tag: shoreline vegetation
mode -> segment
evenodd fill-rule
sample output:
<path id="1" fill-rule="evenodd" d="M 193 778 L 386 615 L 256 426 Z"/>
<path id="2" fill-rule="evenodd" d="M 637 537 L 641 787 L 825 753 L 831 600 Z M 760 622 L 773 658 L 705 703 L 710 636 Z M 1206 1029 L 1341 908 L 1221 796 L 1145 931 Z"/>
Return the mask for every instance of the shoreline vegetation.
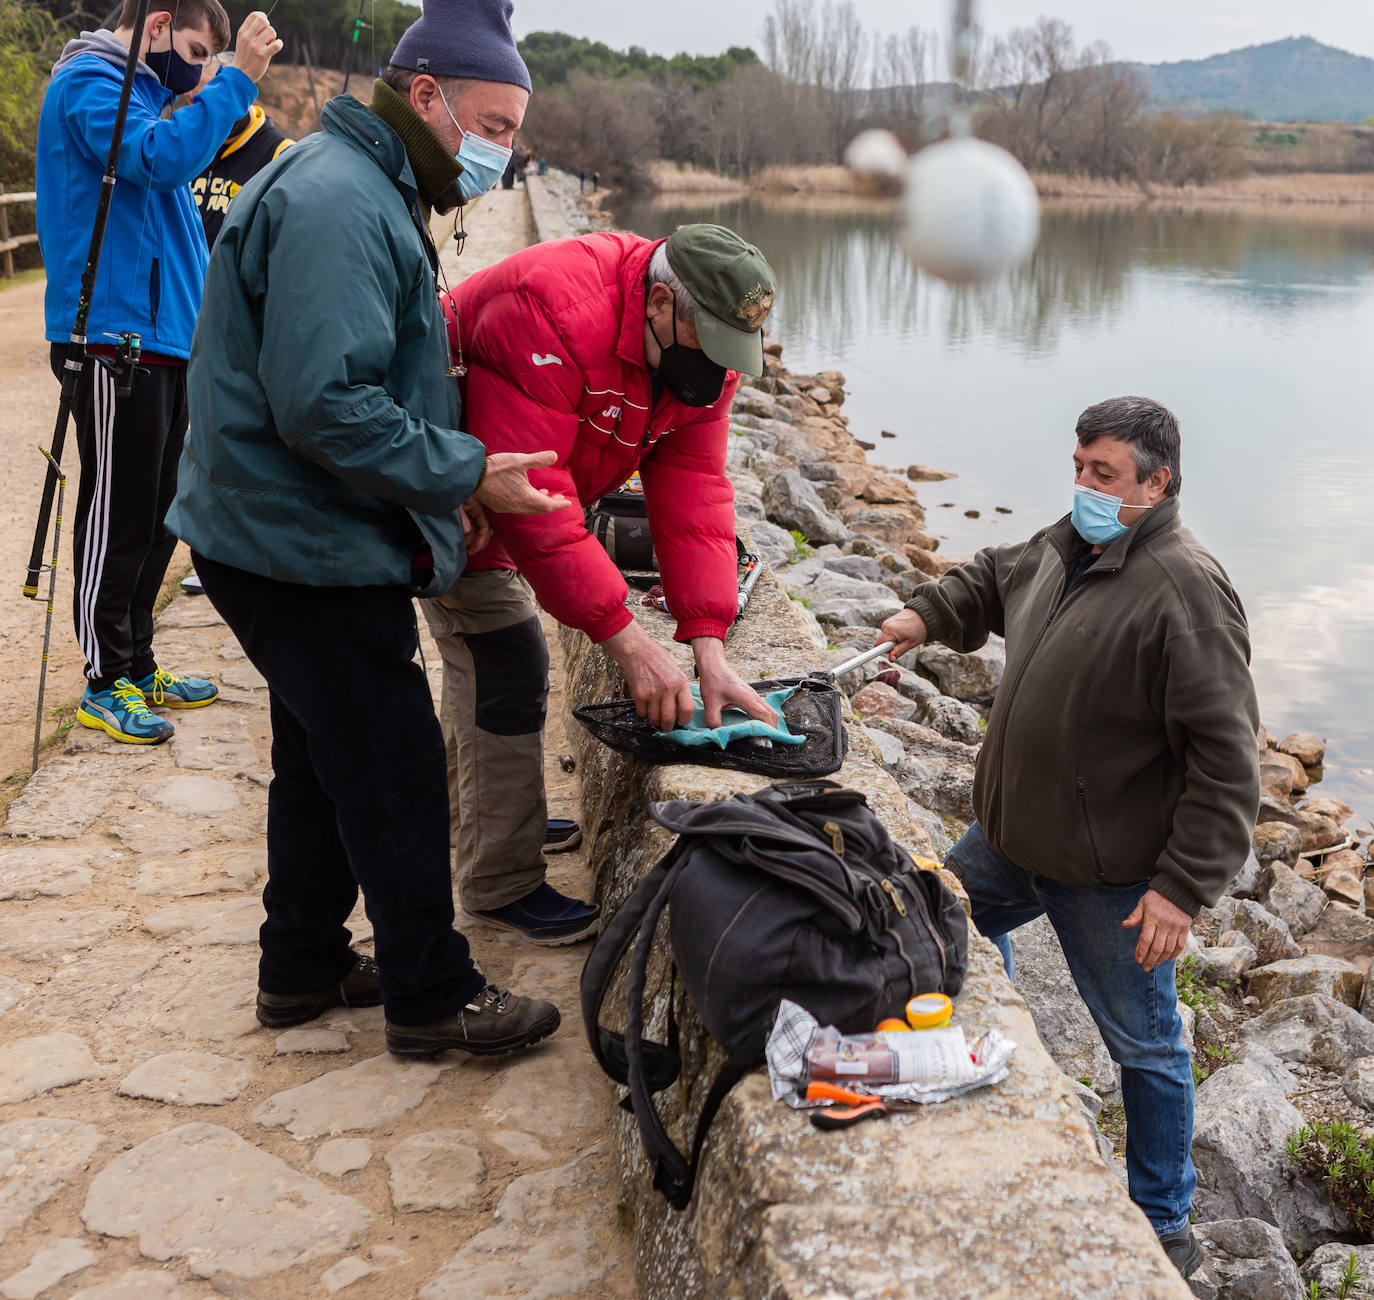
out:
<path id="1" fill-rule="evenodd" d="M 1031 174 L 1042 199 L 1187 206 L 1208 204 L 1252 206 L 1299 205 L 1374 206 L 1374 173 L 1299 173 L 1265 176 L 1260 175 L 1181 186 L 1150 186 L 1085 175 L 1069 175 L 1039 171 Z M 884 197 L 870 184 L 840 165 L 776 165 L 765 167 L 747 180 L 738 180 L 691 166 L 659 161 L 648 169 L 651 192 L 657 196 L 692 198 L 809 195 L 871 199 Z"/>

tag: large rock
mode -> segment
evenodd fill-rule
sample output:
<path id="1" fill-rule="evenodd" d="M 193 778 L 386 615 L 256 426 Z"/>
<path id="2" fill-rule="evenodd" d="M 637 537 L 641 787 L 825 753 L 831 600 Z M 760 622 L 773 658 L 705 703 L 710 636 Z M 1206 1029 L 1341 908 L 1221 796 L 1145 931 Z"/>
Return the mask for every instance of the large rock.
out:
<path id="1" fill-rule="evenodd" d="M 156 938 L 174 938 L 178 943 L 191 947 L 219 944 L 233 945 L 256 944 L 265 915 L 262 901 L 255 896 L 203 901 L 199 900 L 177 903 L 153 912 L 144 922 L 144 929 Z"/>
<path id="2" fill-rule="evenodd" d="M 215 777 L 173 775 L 142 786 L 138 792 L 140 798 L 176 815 L 191 818 L 218 817 L 237 810 L 242 802 L 233 782 Z"/>
<path id="3" fill-rule="evenodd" d="M 964 655 L 941 645 L 923 645 L 913 652 L 921 668 L 933 675 L 939 683 L 944 694 L 969 702 L 986 704 L 992 702 L 1001 683 L 1006 661 L 1005 646 L 1000 637 L 992 636 L 982 648 Z"/>
<path id="4" fill-rule="evenodd" d="M 115 1237 L 137 1237 L 140 1253 L 156 1261 L 181 1258 L 195 1275 L 210 1278 L 222 1273 L 245 1279 L 261 1278 L 313 1258 L 340 1253 L 349 1248 L 373 1217 L 359 1201 L 332 1191 L 221 1126 L 194 1122 L 157 1135 L 117 1157 L 93 1179 L 81 1215 L 88 1231 Z"/>
<path id="5" fill-rule="evenodd" d="M 1342 827 L 1353 815 L 1353 808 L 1343 800 L 1327 797 L 1309 797 L 1302 802 L 1297 811 L 1317 814 L 1328 817 Z"/>
<path id="6" fill-rule="evenodd" d="M 917 706 L 915 702 L 900 694 L 890 686 L 878 681 L 870 681 L 851 698 L 851 706 L 860 717 L 867 718 L 879 716 L 904 720 L 910 720 L 917 712 Z"/>
<path id="7" fill-rule="evenodd" d="M 15 847 L 0 847 L 0 901 L 13 899 L 28 900 L 37 897 L 63 897 L 86 891 L 92 886 L 95 855 L 88 852 L 77 852 L 68 847 L 22 845 Z M 8 843 L 0 838 L 0 846 Z"/>
<path id="8" fill-rule="evenodd" d="M 603 1142 L 587 1150 L 566 1166 L 518 1176 L 505 1190 L 489 1226 L 467 1240 L 420 1295 L 422 1300 L 470 1300 L 474 1297 L 518 1296 L 536 1300 L 551 1300 L 557 1296 L 607 1296 L 623 1292 L 607 1281 L 620 1263 L 616 1252 L 604 1249 L 601 1243 L 615 1228 L 606 1209 L 614 1199 L 608 1147 Z"/>
<path id="9" fill-rule="evenodd" d="M 1351 1245 L 1337 1242 L 1330 1242 L 1313 1251 L 1303 1262 L 1301 1270 L 1303 1278 L 1309 1282 L 1317 1282 L 1321 1297 L 1340 1297 L 1344 1300 L 1367 1300 L 1374 1295 L 1374 1244 Z M 1361 1279 L 1353 1289 L 1347 1290 L 1342 1286 L 1342 1278 L 1353 1253 Z"/>
<path id="10" fill-rule="evenodd" d="M 223 1105 L 235 1099 L 247 1088 L 253 1077 L 252 1068 L 247 1064 L 204 1052 L 178 1051 L 159 1055 L 145 1061 L 124 1078 L 117 1090 L 119 1095 L 183 1105 Z"/>
<path id="11" fill-rule="evenodd" d="M 1282 821 L 1263 821 L 1257 825 L 1253 835 L 1253 850 L 1261 865 L 1278 860 L 1291 868 L 1295 866 L 1302 851 L 1302 837 L 1296 826 Z"/>
<path id="12" fill-rule="evenodd" d="M 850 534 L 850 530 L 826 509 L 814 487 L 796 469 L 787 469 L 765 482 L 763 499 L 770 520 L 786 529 L 798 531 L 811 544 L 844 541 Z"/>
<path id="13" fill-rule="evenodd" d="M 402 1062 L 384 1054 L 344 1069 L 333 1070 L 311 1081 L 273 1095 L 254 1112 L 254 1121 L 263 1126 L 284 1126 L 293 1137 L 305 1139 L 371 1128 L 395 1119 L 420 1105 L 429 1089 L 449 1065 L 429 1062 Z"/>
<path id="14" fill-rule="evenodd" d="M 1296 942 L 1287 924 L 1256 901 L 1223 897 L 1214 910 L 1222 931 L 1235 930 L 1250 941 L 1257 953 L 1257 963 L 1263 965 L 1285 959 L 1303 956 L 1303 950 Z"/>
<path id="15" fill-rule="evenodd" d="M 114 791 L 118 790 L 136 773 L 154 761 L 152 755 L 121 753 L 117 755 L 85 754 L 73 757 L 58 757 L 42 765 L 28 781 L 20 794 L 9 807 L 0 837 L 52 839 L 77 839 L 90 829 L 105 810 Z"/>
<path id="16" fill-rule="evenodd" d="M 1328 848 L 1340 843 L 1347 838 L 1341 826 L 1332 818 L 1321 813 L 1311 812 L 1304 809 L 1295 809 L 1296 824 L 1300 832 L 1305 853 Z"/>
<path id="17" fill-rule="evenodd" d="M 1342 1079 L 1343 1090 L 1351 1101 L 1369 1111 L 1374 1112 L 1374 1056 L 1366 1056 L 1353 1061 L 1346 1070 Z"/>
<path id="18" fill-rule="evenodd" d="M 938 694 L 920 701 L 915 714 L 921 722 L 948 738 L 970 745 L 981 744 L 983 734 L 978 713 L 968 705 L 950 696 Z"/>
<path id="19" fill-rule="evenodd" d="M 802 589 L 813 613 L 823 622 L 878 627 L 883 621 L 902 608 L 902 601 L 884 584 L 851 577 L 824 570 L 812 582 Z"/>
<path id="20" fill-rule="evenodd" d="M 0 1105 L 14 1104 L 53 1089 L 64 1087 L 92 1078 L 99 1072 L 87 1044 L 74 1033 L 60 1032 L 8 1042 L 0 1056 Z"/>
<path id="21" fill-rule="evenodd" d="M 0 1243 L 13 1230 L 22 1225 L 82 1170 L 103 1139 L 99 1130 L 92 1125 L 68 1119 L 32 1118 L 0 1124 Z"/>
<path id="22" fill-rule="evenodd" d="M 1285 1242 L 1298 1241 L 1306 1250 L 1326 1240 L 1340 1227 L 1323 1194 L 1293 1169 L 1286 1147 L 1288 1136 L 1303 1125 L 1303 1117 L 1269 1076 L 1245 1061 L 1213 1072 L 1197 1090 L 1192 1154 L 1199 1181 L 1193 1204 L 1200 1221 L 1258 1218 L 1277 1226 Z"/>
<path id="23" fill-rule="evenodd" d="M 1262 866 L 1253 848 L 1246 858 L 1240 869 L 1227 885 L 1225 893 L 1240 898 L 1253 898 L 1257 891 L 1263 872 Z"/>
<path id="24" fill-rule="evenodd" d="M 1317 873 L 1317 883 L 1328 897 L 1358 909 L 1364 902 L 1363 860 L 1362 855 L 1349 849 L 1331 855 L 1323 861 Z"/>
<path id="25" fill-rule="evenodd" d="M 1261 789 L 1267 794 L 1277 799 L 1284 799 L 1307 790 L 1308 778 L 1302 766 L 1290 756 L 1274 751 L 1266 750 L 1259 758 L 1259 774 Z"/>
<path id="26" fill-rule="evenodd" d="M 0 921 L 0 951 L 27 962 L 52 963 L 100 943 L 117 927 L 126 923 L 127 914 L 111 909 L 93 909 L 85 911 L 30 910 Z"/>
<path id="27" fill-rule="evenodd" d="M 1258 1218 L 1245 1218 L 1199 1223 L 1194 1228 L 1195 1234 L 1206 1250 L 1208 1271 L 1219 1284 L 1213 1294 L 1216 1300 L 1301 1300 L 1303 1293 L 1301 1277 L 1281 1234 L 1275 1226 Z"/>
<path id="28" fill-rule="evenodd" d="M 1091 1088 L 1101 1096 L 1111 1098 L 1119 1095 L 1116 1069 L 1099 1032 L 1074 983 L 1057 938 L 1047 918 L 1043 916 L 1010 932 L 1017 991 L 1025 998 L 1042 1043 L 1065 1074 L 1074 1079 L 1089 1078 Z"/>
<path id="29" fill-rule="evenodd" d="M 1325 751 L 1325 740 L 1311 731 L 1296 731 L 1286 735 L 1278 743 L 1278 751 L 1292 756 L 1305 767 L 1319 766 L 1324 761 Z"/>
<path id="30" fill-rule="evenodd" d="M 43 1293 L 96 1261 L 97 1257 L 81 1240 L 73 1238 L 61 1238 L 37 1251 L 26 1268 L 0 1282 L 0 1295 L 7 1300 L 34 1300 Z"/>
<path id="31" fill-rule="evenodd" d="M 1253 946 L 1248 944 L 1244 946 L 1203 946 L 1192 953 L 1197 974 L 1206 983 L 1233 987 L 1239 983 L 1244 973 L 1254 965 L 1256 955 Z"/>
<path id="32" fill-rule="evenodd" d="M 477 1149 L 475 1136 L 470 1132 L 445 1130 L 419 1133 L 400 1142 L 388 1152 L 386 1159 L 390 1172 L 390 1189 L 393 1204 L 398 1211 L 449 1210 L 469 1207 L 479 1198 L 486 1171 L 485 1163 Z"/>
<path id="33" fill-rule="evenodd" d="M 1259 881 L 1258 897 L 1267 910 L 1285 922 L 1295 937 L 1300 937 L 1316 925 L 1328 903 L 1327 898 L 1321 890 L 1281 863 L 1273 862 L 1266 867 Z"/>
<path id="34" fill-rule="evenodd" d="M 1322 994 L 1309 994 L 1278 1003 L 1244 1025 L 1240 1030 L 1241 1042 L 1264 1047 L 1282 1060 L 1300 1062 L 1340 1073 L 1355 1059 L 1374 1054 L 1374 1025 L 1353 1008 Z"/>
<path id="35" fill-rule="evenodd" d="M 1351 1007 L 1357 1006 L 1363 982 L 1363 972 L 1350 962 L 1322 954 L 1281 961 L 1251 969 L 1246 977 L 1247 990 L 1259 998 L 1261 1007 L 1266 1009 L 1278 1002 L 1311 994 L 1323 994 Z"/>

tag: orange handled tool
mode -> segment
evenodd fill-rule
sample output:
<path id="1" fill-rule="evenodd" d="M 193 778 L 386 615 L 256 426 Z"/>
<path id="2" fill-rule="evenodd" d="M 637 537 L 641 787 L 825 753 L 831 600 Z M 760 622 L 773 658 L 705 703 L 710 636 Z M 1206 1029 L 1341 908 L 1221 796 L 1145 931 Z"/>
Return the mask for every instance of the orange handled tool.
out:
<path id="1" fill-rule="evenodd" d="M 920 1103 L 894 1101 L 873 1095 L 857 1092 L 828 1082 L 811 1082 L 807 1087 L 805 1097 L 806 1101 L 831 1101 L 839 1105 L 812 1112 L 811 1123 L 819 1129 L 828 1130 L 847 1128 L 868 1119 L 880 1118 L 896 1110 L 915 1109 Z"/>

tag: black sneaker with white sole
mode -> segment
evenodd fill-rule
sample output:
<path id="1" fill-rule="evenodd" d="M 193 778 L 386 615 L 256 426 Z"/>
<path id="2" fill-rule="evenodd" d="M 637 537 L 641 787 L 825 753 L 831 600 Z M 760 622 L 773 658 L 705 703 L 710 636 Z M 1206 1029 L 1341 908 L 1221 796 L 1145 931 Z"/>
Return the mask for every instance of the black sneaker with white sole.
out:
<path id="1" fill-rule="evenodd" d="M 345 977 L 336 984 L 301 994 L 271 994 L 259 989 L 256 1002 L 256 1018 L 265 1028 L 285 1028 L 307 1022 L 335 1007 L 373 1007 L 382 1003 L 379 968 L 373 958 L 357 953 L 357 961 Z"/>
<path id="2" fill-rule="evenodd" d="M 578 847 L 582 841 L 582 832 L 576 820 L 561 818 L 551 818 L 546 820 L 546 833 L 543 850 L 546 854 L 569 851 Z"/>
<path id="3" fill-rule="evenodd" d="M 417 1026 L 386 1025 L 387 1048 L 393 1056 L 408 1058 L 433 1058 L 449 1050 L 460 1050 L 479 1055 L 495 1055 L 522 1049 L 554 1034 L 561 1021 L 560 1011 L 550 1003 L 519 996 L 489 983 L 477 996 L 452 1016 L 429 1025 Z"/>

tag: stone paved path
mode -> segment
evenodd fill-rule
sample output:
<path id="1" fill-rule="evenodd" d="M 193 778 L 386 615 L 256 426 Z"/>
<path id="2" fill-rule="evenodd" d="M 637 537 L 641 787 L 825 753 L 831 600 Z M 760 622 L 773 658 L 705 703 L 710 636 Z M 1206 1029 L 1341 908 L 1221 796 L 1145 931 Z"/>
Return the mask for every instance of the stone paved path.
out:
<path id="1" fill-rule="evenodd" d="M 11 806 L 0 832 L 0 1297 L 123 1300 L 347 1295 L 402 1298 L 634 1296 L 629 1244 L 618 1225 L 606 1133 L 612 1099 L 581 1038 L 575 991 L 585 947 L 538 951 L 499 931 L 469 929 L 479 963 L 494 981 L 553 998 L 564 1012 L 564 1025 L 550 1041 L 523 1055 L 486 1061 L 451 1053 L 433 1063 L 396 1063 L 384 1051 L 381 1009 L 332 1012 L 310 1026 L 273 1034 L 253 1020 L 269 747 L 266 689 L 205 599 L 181 597 L 161 616 L 158 645 L 164 662 L 221 682 L 220 703 L 172 716 L 178 733 L 167 746 L 133 749 L 79 728 Z M 460 270 L 467 272 L 527 241 L 523 192 L 497 192 L 480 203 Z M 577 784 L 550 763 L 552 815 L 574 815 Z M 552 880 L 573 891 L 588 888 L 579 853 L 553 858 Z M 351 928 L 365 951 L 371 930 L 359 909 Z M 439 657 L 431 643 L 425 656 L 437 694 Z M 549 752 L 566 749 L 555 721 Z"/>

